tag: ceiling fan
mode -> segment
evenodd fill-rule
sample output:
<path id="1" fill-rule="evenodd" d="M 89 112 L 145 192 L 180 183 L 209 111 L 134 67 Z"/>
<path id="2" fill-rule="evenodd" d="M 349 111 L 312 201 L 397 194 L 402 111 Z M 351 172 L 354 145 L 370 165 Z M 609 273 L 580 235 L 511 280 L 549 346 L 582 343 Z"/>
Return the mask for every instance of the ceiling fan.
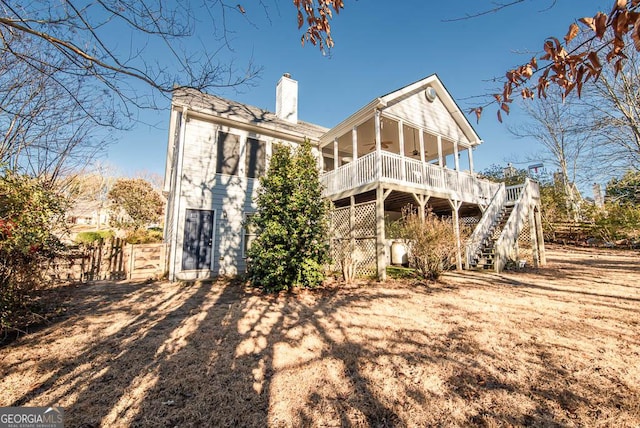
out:
<path id="1" fill-rule="evenodd" d="M 390 140 L 386 140 L 381 142 L 381 148 L 384 149 L 388 149 L 393 143 L 394 142 Z M 376 144 L 374 141 L 369 147 L 369 151 L 373 151 L 375 149 L 376 145 Z"/>

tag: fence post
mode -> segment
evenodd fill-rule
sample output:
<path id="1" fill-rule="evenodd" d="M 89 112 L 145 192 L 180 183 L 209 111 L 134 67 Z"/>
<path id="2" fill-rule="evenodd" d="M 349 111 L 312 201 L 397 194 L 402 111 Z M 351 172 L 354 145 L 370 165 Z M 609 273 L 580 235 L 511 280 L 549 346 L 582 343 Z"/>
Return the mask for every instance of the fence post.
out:
<path id="1" fill-rule="evenodd" d="M 129 262 L 129 271 L 126 275 L 127 279 L 131 279 L 134 267 L 134 245 L 130 243 Z"/>

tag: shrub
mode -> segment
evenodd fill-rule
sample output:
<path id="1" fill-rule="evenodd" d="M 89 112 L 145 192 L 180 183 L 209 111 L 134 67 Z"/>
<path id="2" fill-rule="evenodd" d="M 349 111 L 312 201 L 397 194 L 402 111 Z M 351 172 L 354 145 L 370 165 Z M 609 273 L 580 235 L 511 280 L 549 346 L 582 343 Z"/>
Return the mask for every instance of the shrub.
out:
<path id="1" fill-rule="evenodd" d="M 438 279 L 442 272 L 451 265 L 451 261 L 457 250 L 456 237 L 452 221 L 448 219 L 442 219 L 429 210 L 425 215 L 425 219 L 421 220 L 418 214 L 414 210 L 406 209 L 404 211 L 402 234 L 409 243 L 409 264 L 416 269 L 417 274 L 425 279 Z M 466 228 L 461 227 L 461 241 L 468 234 Z"/>
<path id="2" fill-rule="evenodd" d="M 52 233 L 63 225 L 66 202 L 65 198 L 35 178 L 6 171 L 0 178 L 0 332 L 10 328 L 16 311 L 27 304 L 26 297 L 29 292 L 44 283 L 44 273 L 47 265 L 63 247 L 59 239 Z"/>
<path id="3" fill-rule="evenodd" d="M 125 236 L 125 241 L 130 244 L 141 244 L 158 243 L 163 242 L 163 234 L 162 230 L 157 228 L 145 230 L 142 229 L 131 231 Z"/>
<path id="4" fill-rule="evenodd" d="M 306 142 L 293 151 L 287 146 L 277 146 L 274 151 L 267 174 L 260 179 L 261 186 L 257 198 L 257 213 L 250 217 L 248 226 L 255 228 L 256 237 L 247 253 L 249 259 L 248 276 L 252 284 L 267 291 L 289 290 L 293 287 L 315 287 L 322 283 L 324 277 L 323 266 L 328 259 L 328 204 L 322 197 L 316 160 L 312 154 L 310 144 Z"/>
<path id="5" fill-rule="evenodd" d="M 593 231 L 595 235 L 607 242 L 613 242 L 619 240 L 630 240 L 637 241 L 640 237 L 640 206 L 629 203 L 614 203 L 605 203 L 604 209 L 597 210 L 594 214 L 594 226 Z"/>
<path id="6" fill-rule="evenodd" d="M 92 244 L 99 241 L 105 241 L 111 239 L 115 236 L 114 232 L 110 230 L 105 230 L 101 231 L 93 231 L 79 232 L 76 236 L 74 240 L 76 243 L 83 244 Z"/>

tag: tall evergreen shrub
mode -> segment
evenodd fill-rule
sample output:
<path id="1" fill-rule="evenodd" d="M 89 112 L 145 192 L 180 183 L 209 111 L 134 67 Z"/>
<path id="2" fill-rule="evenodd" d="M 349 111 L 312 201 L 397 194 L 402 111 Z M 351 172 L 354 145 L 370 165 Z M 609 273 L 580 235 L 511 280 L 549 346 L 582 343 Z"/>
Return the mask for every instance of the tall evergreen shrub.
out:
<path id="1" fill-rule="evenodd" d="M 323 266 L 328 260 L 328 202 L 323 198 L 316 161 L 312 153 L 310 143 L 306 142 L 293 150 L 285 145 L 275 146 L 267 174 L 259 180 L 261 185 L 257 198 L 257 213 L 250 218 L 248 227 L 254 228 L 256 237 L 247 253 L 249 261 L 248 275 L 251 282 L 256 286 L 268 291 L 288 290 L 294 287 L 316 287 L 324 280 Z"/>

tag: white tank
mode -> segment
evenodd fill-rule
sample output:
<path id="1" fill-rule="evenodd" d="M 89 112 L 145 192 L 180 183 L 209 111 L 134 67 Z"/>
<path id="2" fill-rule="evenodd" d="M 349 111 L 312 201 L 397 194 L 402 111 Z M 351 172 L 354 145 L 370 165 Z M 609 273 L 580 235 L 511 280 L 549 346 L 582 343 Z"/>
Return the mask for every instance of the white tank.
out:
<path id="1" fill-rule="evenodd" d="M 403 243 L 398 241 L 394 241 L 391 245 L 391 263 L 394 265 L 404 265 L 408 264 L 408 257 L 407 246 Z"/>

